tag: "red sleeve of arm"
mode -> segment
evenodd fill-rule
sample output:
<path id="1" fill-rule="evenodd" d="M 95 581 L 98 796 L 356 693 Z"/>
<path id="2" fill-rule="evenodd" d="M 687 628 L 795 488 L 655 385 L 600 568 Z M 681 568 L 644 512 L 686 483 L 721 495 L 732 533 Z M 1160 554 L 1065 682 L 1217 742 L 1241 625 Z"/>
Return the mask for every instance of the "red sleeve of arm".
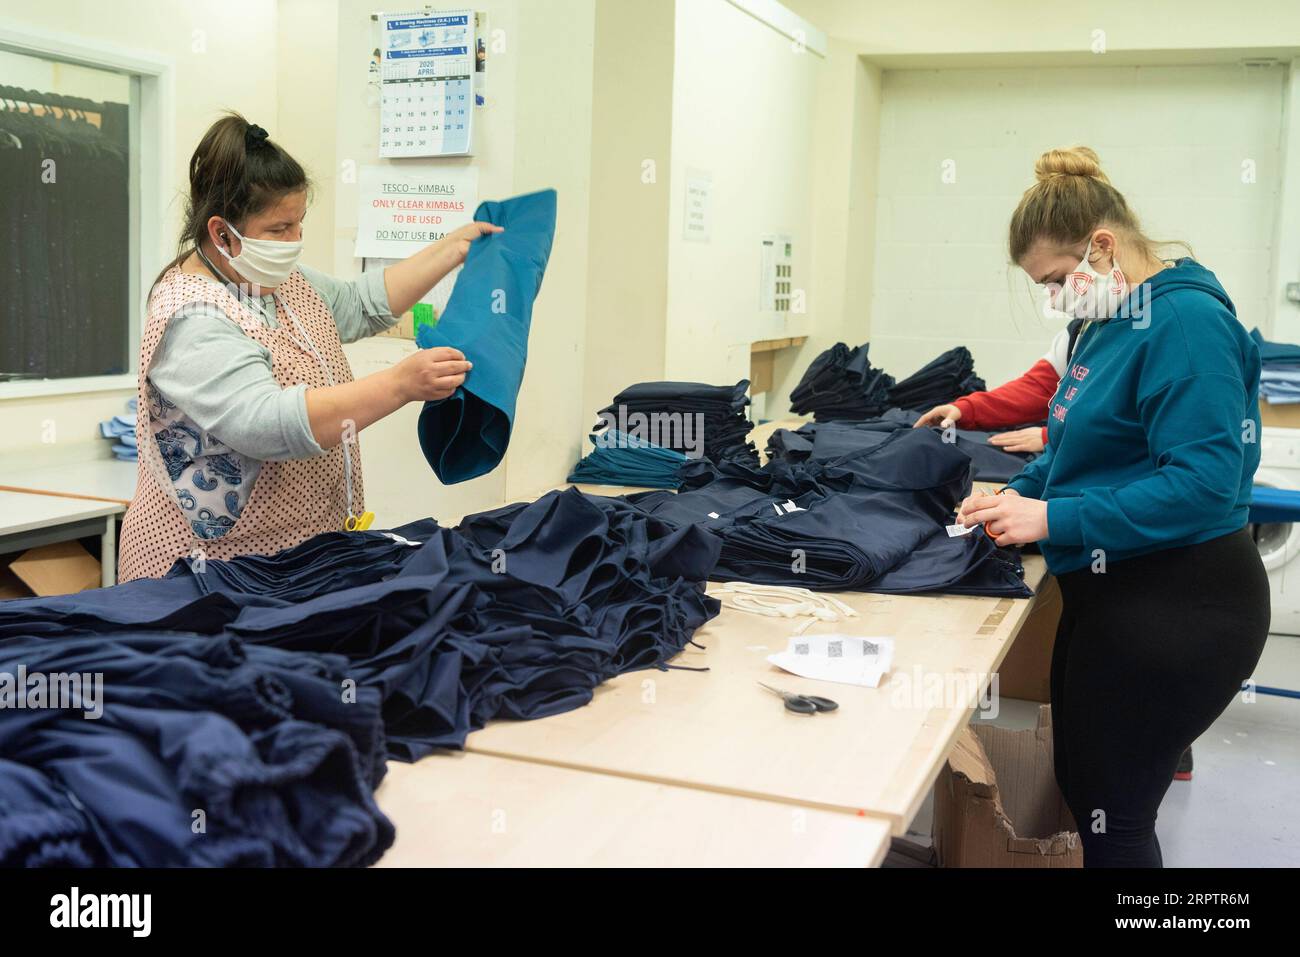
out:
<path id="1" fill-rule="evenodd" d="M 995 429 L 1044 419 L 1047 415 L 1048 405 L 1059 384 L 1059 376 L 1047 359 L 1041 359 L 1021 377 L 992 390 L 974 393 L 958 399 L 954 403 L 961 411 L 960 428 Z"/>

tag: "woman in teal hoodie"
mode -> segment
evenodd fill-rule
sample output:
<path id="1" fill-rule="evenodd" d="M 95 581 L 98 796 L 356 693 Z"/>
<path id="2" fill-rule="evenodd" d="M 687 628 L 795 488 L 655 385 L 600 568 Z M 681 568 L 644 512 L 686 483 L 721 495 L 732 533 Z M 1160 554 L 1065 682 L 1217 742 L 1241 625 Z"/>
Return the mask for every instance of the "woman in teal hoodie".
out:
<path id="1" fill-rule="evenodd" d="M 1051 682 L 1056 777 L 1082 834 L 1085 866 L 1161 866 L 1155 819 L 1180 755 L 1225 709 L 1259 659 L 1268 630 L 1270 594 L 1265 570 L 1246 527 L 1253 477 L 1259 461 L 1259 353 L 1214 274 L 1190 258 L 1162 262 L 1124 199 L 1103 174 L 1094 151 L 1081 147 L 1047 152 L 1036 164 L 1037 183 L 1026 192 L 1010 220 L 1010 256 L 1034 281 L 1046 287 L 1055 310 L 1087 321 L 1049 408 L 1047 450 L 995 495 L 974 495 L 962 504 L 959 521 L 982 526 L 999 545 L 1038 543 L 1062 590 L 1063 608 L 1053 656 Z"/>

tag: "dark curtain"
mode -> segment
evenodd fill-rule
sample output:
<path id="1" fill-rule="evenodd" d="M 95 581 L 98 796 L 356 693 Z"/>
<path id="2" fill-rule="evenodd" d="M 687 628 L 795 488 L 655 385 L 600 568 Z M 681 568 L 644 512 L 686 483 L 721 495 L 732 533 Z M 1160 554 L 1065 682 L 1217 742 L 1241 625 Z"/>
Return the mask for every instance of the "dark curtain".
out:
<path id="1" fill-rule="evenodd" d="M 0 86 L 0 380 L 16 378 L 57 378 L 125 373 L 129 367 L 129 208 L 127 106 Z M 87 111 L 101 115 L 100 129 L 83 118 Z M 23 108 L 22 104 L 46 107 L 41 117 Z"/>

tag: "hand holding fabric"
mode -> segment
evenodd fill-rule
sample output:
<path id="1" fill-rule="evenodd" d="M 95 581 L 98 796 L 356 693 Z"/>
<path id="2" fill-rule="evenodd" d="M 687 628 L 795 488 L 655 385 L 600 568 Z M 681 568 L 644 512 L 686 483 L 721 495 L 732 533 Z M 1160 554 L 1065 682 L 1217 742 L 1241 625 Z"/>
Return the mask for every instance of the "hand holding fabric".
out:
<path id="1" fill-rule="evenodd" d="M 956 520 L 963 525 L 983 524 L 987 534 L 1001 547 L 1035 542 L 1048 538 L 1047 503 L 1041 500 L 1024 497 L 1012 490 L 1006 490 L 1000 495 L 974 495 L 963 501 Z"/>
<path id="2" fill-rule="evenodd" d="M 935 426 L 945 429 L 952 427 L 961 418 L 962 412 L 957 406 L 950 404 L 941 404 L 924 413 L 913 425 L 914 429 L 929 426 Z"/>
<path id="3" fill-rule="evenodd" d="M 450 347 L 438 347 L 420 350 L 400 362 L 396 368 L 398 387 L 402 402 L 423 401 L 437 401 L 447 399 L 464 383 L 472 365 L 460 350 Z"/>

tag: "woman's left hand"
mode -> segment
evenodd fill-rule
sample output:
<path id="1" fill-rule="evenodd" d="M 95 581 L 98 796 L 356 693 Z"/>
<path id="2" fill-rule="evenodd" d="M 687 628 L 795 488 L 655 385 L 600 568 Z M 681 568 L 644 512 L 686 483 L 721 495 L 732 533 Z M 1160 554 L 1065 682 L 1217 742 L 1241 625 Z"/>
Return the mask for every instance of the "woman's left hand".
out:
<path id="1" fill-rule="evenodd" d="M 1042 540 L 1048 538 L 1047 503 L 1041 500 L 1008 494 L 1004 495 L 976 495 L 964 500 L 957 520 L 964 525 L 983 524 L 986 532 L 999 546 L 1019 545 Z"/>
<path id="2" fill-rule="evenodd" d="M 995 434 L 989 437 L 988 443 L 1010 453 L 1021 453 L 1042 452 L 1045 447 L 1042 435 L 1042 427 L 1037 426 L 1023 429 Z"/>
<path id="3" fill-rule="evenodd" d="M 472 242 L 485 235 L 503 232 L 503 227 L 489 223 L 474 221 L 447 234 L 441 242 L 446 248 L 454 266 L 459 265 L 464 262 L 467 256 Z"/>

